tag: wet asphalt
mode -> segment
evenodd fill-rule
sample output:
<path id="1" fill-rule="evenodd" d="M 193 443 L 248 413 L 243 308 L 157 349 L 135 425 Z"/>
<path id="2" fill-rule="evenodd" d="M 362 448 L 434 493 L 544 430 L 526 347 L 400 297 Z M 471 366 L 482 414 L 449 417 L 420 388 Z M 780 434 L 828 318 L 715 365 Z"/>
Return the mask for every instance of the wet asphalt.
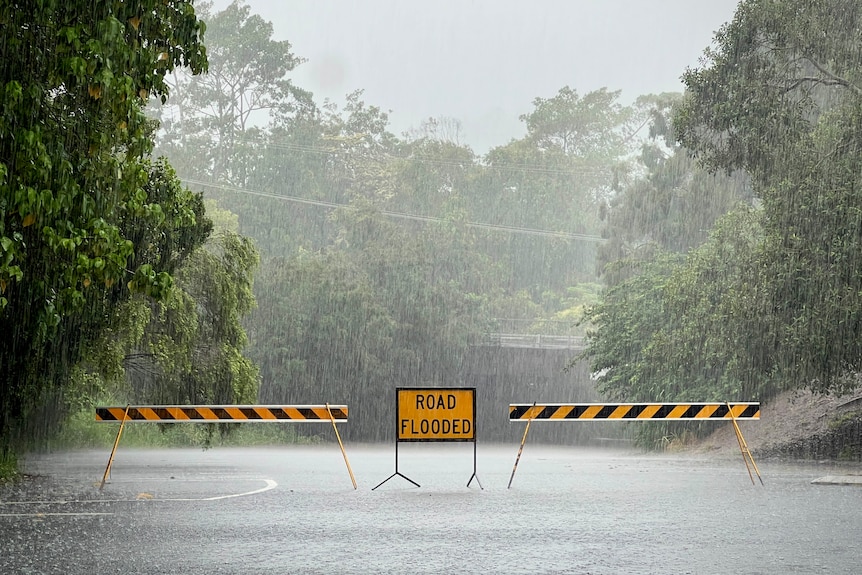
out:
<path id="1" fill-rule="evenodd" d="M 474 471 L 473 444 L 399 444 L 398 475 L 371 490 L 396 471 L 395 446 L 345 446 L 358 489 L 354 487 L 337 443 L 304 447 L 119 450 L 108 482 L 99 490 L 108 452 L 84 451 L 29 456 L 25 461 L 25 481 L 0 487 L 0 574 L 122 574 L 441 573 L 693 573 L 862 573 L 862 485 L 816 485 L 816 478 L 861 473 L 854 468 L 760 462 L 764 485 L 751 483 L 742 458 L 713 460 L 705 456 L 647 456 L 642 454 L 527 445 L 512 479 L 517 445 L 477 446 L 476 481 L 466 487 Z"/>

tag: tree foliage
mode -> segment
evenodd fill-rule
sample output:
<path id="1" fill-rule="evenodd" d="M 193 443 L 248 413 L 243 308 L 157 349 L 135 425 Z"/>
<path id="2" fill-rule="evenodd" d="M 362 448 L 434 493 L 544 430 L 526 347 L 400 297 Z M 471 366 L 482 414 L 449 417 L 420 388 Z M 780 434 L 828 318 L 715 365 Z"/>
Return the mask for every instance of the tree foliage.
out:
<path id="1" fill-rule="evenodd" d="M 276 259 L 263 269 L 258 283 L 261 287 L 258 307 L 250 321 L 256 326 L 253 356 L 261 367 L 261 401 L 268 403 L 345 403 L 350 404 L 352 425 L 344 433 L 367 439 L 381 439 L 382 401 L 372 399 L 389 390 L 392 374 L 389 362 L 396 347 L 394 321 L 363 271 L 349 261 L 345 254 L 333 252 L 320 257 L 305 252 L 285 260 Z"/>
<path id="2" fill-rule="evenodd" d="M 650 152 L 643 163 L 650 167 L 645 180 L 624 191 L 611 210 L 610 221 L 617 237 L 606 253 L 625 253 L 626 241 L 639 240 L 653 249 L 634 255 L 628 266 L 618 263 L 608 268 L 613 279 L 599 304 L 590 309 L 586 318 L 594 324 L 586 356 L 598 374 L 600 388 L 613 397 L 648 400 L 767 399 L 780 390 L 799 387 L 841 392 L 855 385 L 862 355 L 860 346 L 862 277 L 859 256 L 862 245 L 859 181 L 862 146 L 859 50 L 862 13 L 857 3 L 838 0 L 817 3 L 750 0 L 740 3 L 734 19 L 718 32 L 700 67 L 684 74 L 687 92 L 668 122 L 657 116 L 652 125 L 670 128 L 682 147 L 669 142 L 672 154 Z M 680 244 L 679 239 L 697 237 L 689 227 L 698 220 L 706 224 L 735 199 L 747 199 L 737 192 L 748 179 L 754 199 L 717 220 L 705 244 Z M 678 201 L 693 200 L 696 210 L 674 209 L 662 197 Z M 637 220 L 652 211 L 652 223 Z M 684 255 L 669 255 L 666 250 L 685 251 Z"/>
<path id="3" fill-rule="evenodd" d="M 748 0 L 740 3 L 733 20 L 721 28 L 715 37 L 714 46 L 706 50 L 701 67 L 687 70 L 683 77 L 688 92 L 676 123 L 680 141 L 709 166 L 718 169 L 743 168 L 763 185 L 789 168 L 794 160 L 792 145 L 815 128 L 825 111 L 858 99 L 861 94 L 858 56 L 861 42 L 858 31 L 862 8 L 851 0 L 830 0 L 815 3 L 799 0 L 778 3 L 765 0 Z"/>
<path id="4" fill-rule="evenodd" d="M 260 149 L 271 126 L 289 120 L 296 111 L 312 107 L 309 94 L 292 83 L 288 74 L 303 61 L 293 53 L 289 42 L 273 40 L 273 25 L 255 13 L 242 0 L 235 0 L 223 10 L 213 13 L 212 3 L 203 3 L 201 18 L 207 22 L 208 74 L 194 75 L 179 69 L 172 75 L 171 80 L 176 96 L 165 106 L 155 109 L 162 128 L 159 151 L 171 158 L 183 176 L 242 186 L 248 185 L 261 157 Z"/>
<path id="5" fill-rule="evenodd" d="M 206 69 L 206 56 L 201 40 L 203 29 L 190 2 L 146 0 L 136 3 L 39 1 L 39 2 L 0 1 L 0 36 L 2 40 L 0 136 L 0 326 L 6 335 L 0 345 L 0 363 L 3 367 L 0 433 L 6 438 L 32 402 L 63 387 L 86 342 L 95 337 L 106 316 L 133 291 L 163 298 L 171 282 L 163 258 L 154 257 L 127 235 L 122 223 L 137 220 L 158 231 L 195 228 L 194 211 L 189 198 L 177 198 L 169 209 L 147 195 L 157 179 L 170 177 L 162 168 L 145 163 L 152 146 L 150 125 L 141 108 L 150 97 L 168 98 L 167 74 L 179 66 L 196 73 Z"/>
<path id="6" fill-rule="evenodd" d="M 643 108 L 622 105 L 619 92 L 603 89 L 582 94 L 567 86 L 548 98 L 537 98 L 522 117 L 528 134 L 480 157 L 458 140 L 457 123 L 434 118 L 400 138 L 391 132 L 388 112 L 365 100 L 361 89 L 348 94 L 342 103 L 314 103 L 288 82 L 292 69 L 301 62 L 286 43 L 272 41 L 272 29 L 239 3 L 207 18 L 211 72 L 226 78 L 236 62 L 255 72 L 233 83 L 213 77 L 189 82 L 180 77 L 178 106 L 161 110 L 165 121 L 160 144 L 192 185 L 237 214 L 241 233 L 253 236 L 261 251 L 261 271 L 254 286 L 259 306 L 248 319 L 249 353 L 260 366 L 262 402 L 349 401 L 355 421 L 347 432 L 363 439 L 378 439 L 392 430 L 380 427 L 380 397 L 400 385 L 456 384 L 463 357 L 477 337 L 514 319 L 522 329 L 569 328 L 585 302 L 595 300 L 595 259 L 600 210 L 633 171 L 636 134 L 643 125 Z M 274 105 L 258 112 L 258 121 L 244 123 L 231 114 L 219 115 L 202 104 L 242 106 L 242 92 L 206 92 L 217 85 L 247 86 L 254 77 L 255 96 Z M 217 163 L 215 153 L 230 160 Z"/>
<path id="7" fill-rule="evenodd" d="M 661 94 L 639 97 L 637 105 L 648 110 L 646 121 L 649 128 L 648 136 L 642 143 L 639 159 L 644 174 L 627 183 L 610 201 L 605 214 L 607 243 L 600 248 L 599 258 L 601 266 L 619 259 L 629 258 L 644 259 L 652 257 L 656 250 L 684 253 L 704 243 L 716 220 L 743 201 L 751 203 L 753 199 L 748 176 L 741 170 L 731 173 L 713 173 L 701 166 L 692 156 L 690 151 L 674 141 L 673 114 L 682 99 L 682 94 Z M 607 273 L 604 279 L 612 285 L 616 280 L 615 273 Z"/>
<path id="8" fill-rule="evenodd" d="M 688 92 L 676 124 L 681 141 L 713 169 L 745 169 L 753 178 L 755 192 L 762 201 L 765 238 L 761 264 L 767 271 L 762 292 L 771 312 L 762 320 L 770 325 L 764 332 L 777 340 L 762 340 L 765 361 L 758 366 L 762 374 L 778 369 L 791 381 L 823 391 L 842 388 L 848 376 L 862 369 L 862 315 L 862 275 L 858 264 L 862 240 L 859 214 L 860 121 L 862 109 L 862 69 L 858 57 L 862 44 L 857 32 L 862 24 L 862 6 L 849 0 L 775 2 L 751 0 L 741 3 L 733 20 L 717 34 L 715 47 L 707 52 L 702 66 L 684 74 Z"/>
<path id="9" fill-rule="evenodd" d="M 633 116 L 633 110 L 619 103 L 620 91 L 609 91 L 603 88 L 582 95 L 568 86 L 563 86 L 553 98 L 534 98 L 532 112 L 520 116 L 527 129 L 528 137 L 541 150 L 557 149 L 564 155 L 585 160 L 595 160 L 603 157 L 610 160 L 617 160 L 624 154 L 627 137 L 626 128 Z"/>
<path id="10" fill-rule="evenodd" d="M 608 288 L 600 304 L 588 309 L 585 320 L 597 326 L 589 333 L 590 345 L 584 356 L 590 360 L 592 371 L 600 373 L 599 390 L 615 399 L 629 401 L 713 401 L 746 400 L 770 396 L 776 390 L 774 381 L 754 374 L 753 366 L 760 360 L 753 345 L 761 338 L 768 338 L 764 326 L 759 324 L 761 276 L 757 264 L 762 240 L 759 223 L 760 211 L 741 207 L 719 220 L 708 241 L 684 255 L 660 253 L 650 259 L 621 261 L 616 266 L 630 266 L 622 281 Z"/>
<path id="11" fill-rule="evenodd" d="M 136 360 L 126 362 L 133 400 L 165 404 L 231 404 L 256 402 L 259 385 L 259 370 L 245 354 L 248 338 L 242 323 L 243 318 L 254 309 L 253 276 L 258 264 L 258 253 L 251 240 L 228 228 L 218 226 L 205 244 L 195 249 L 176 271 L 174 288 L 166 301 L 152 303 L 149 322 L 134 347 Z M 206 211 L 218 215 L 221 211 L 211 203 Z"/>

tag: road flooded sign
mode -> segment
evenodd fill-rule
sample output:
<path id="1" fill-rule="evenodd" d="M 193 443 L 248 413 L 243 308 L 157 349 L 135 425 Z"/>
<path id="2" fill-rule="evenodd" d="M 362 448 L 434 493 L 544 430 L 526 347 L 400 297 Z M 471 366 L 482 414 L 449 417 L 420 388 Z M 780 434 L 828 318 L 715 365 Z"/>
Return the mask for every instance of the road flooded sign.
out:
<path id="1" fill-rule="evenodd" d="M 475 388 L 397 388 L 397 441 L 475 441 Z"/>
<path id="2" fill-rule="evenodd" d="M 372 489 L 375 490 L 395 477 L 400 477 L 417 487 L 421 485 L 399 471 L 399 458 L 398 447 L 400 442 L 473 442 L 473 472 L 467 483 L 469 488 L 474 479 L 482 489 L 476 472 L 477 456 L 476 451 L 475 388 L 396 388 L 396 430 L 395 455 L 395 472 Z"/>

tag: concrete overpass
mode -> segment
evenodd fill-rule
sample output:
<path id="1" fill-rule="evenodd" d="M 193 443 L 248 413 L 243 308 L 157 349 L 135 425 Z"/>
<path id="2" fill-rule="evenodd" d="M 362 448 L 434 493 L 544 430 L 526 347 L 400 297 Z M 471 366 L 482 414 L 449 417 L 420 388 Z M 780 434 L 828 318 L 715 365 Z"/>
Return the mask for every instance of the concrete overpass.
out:
<path id="1" fill-rule="evenodd" d="M 558 335 L 515 333 L 487 333 L 471 347 L 462 367 L 462 376 L 466 385 L 477 389 L 477 422 L 481 436 L 491 441 L 518 442 L 524 426 L 508 422 L 508 405 L 512 403 L 599 402 L 601 398 L 595 388 L 595 382 L 590 376 L 590 368 L 584 360 L 576 361 L 579 353 L 585 349 L 585 337 L 578 335 Z M 532 440 L 558 444 L 589 443 L 598 437 L 619 436 L 619 424 L 598 422 L 585 424 L 546 423 L 532 427 L 530 433 Z"/>

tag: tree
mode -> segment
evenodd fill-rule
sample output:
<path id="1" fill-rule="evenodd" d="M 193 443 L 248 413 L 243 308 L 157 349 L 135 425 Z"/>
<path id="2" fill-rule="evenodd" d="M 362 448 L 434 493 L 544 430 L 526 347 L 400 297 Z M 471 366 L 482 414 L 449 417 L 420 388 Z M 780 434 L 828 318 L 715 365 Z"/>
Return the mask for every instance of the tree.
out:
<path id="1" fill-rule="evenodd" d="M 204 245 L 193 251 L 176 272 L 176 283 L 168 299 L 153 304 L 149 322 L 135 348 L 137 359 L 128 371 L 133 399 L 165 404 L 225 404 L 252 403 L 256 401 L 259 385 L 258 368 L 243 354 L 249 340 L 242 325 L 243 318 L 254 309 L 253 274 L 258 264 L 258 253 L 250 239 L 239 235 L 236 230 L 223 224 L 216 227 L 215 232 Z M 229 215 L 210 202 L 206 211 L 222 221 L 230 221 Z"/>
<path id="2" fill-rule="evenodd" d="M 629 146 L 628 137 L 633 110 L 618 103 L 619 93 L 602 89 L 582 95 L 565 86 L 552 98 L 538 98 L 533 101 L 534 110 L 520 117 L 528 129 L 525 137 L 494 148 L 484 157 L 483 168 L 466 200 L 467 211 L 483 222 L 523 229 L 557 231 L 565 234 L 598 235 L 600 229 L 599 208 L 613 189 L 615 174 L 625 162 Z M 521 233 L 512 235 L 488 234 L 484 249 L 504 261 L 506 269 L 511 270 L 505 290 L 511 295 L 525 289 L 537 303 L 547 289 L 562 294 L 571 285 L 595 279 L 596 241 L 590 238 L 576 239 Z"/>
<path id="3" fill-rule="evenodd" d="M 789 167 L 795 157 L 786 147 L 815 128 L 823 112 L 860 97 L 858 52 L 860 45 L 858 26 L 862 16 L 862 7 L 851 0 L 829 0 L 814 4 L 801 0 L 778 3 L 764 0 L 748 0 L 740 3 L 733 20 L 721 28 L 715 37 L 714 46 L 705 51 L 701 67 L 687 70 L 683 77 L 688 92 L 675 122 L 680 141 L 710 167 L 717 169 L 743 168 L 763 185 Z"/>
<path id="4" fill-rule="evenodd" d="M 612 197 L 604 215 L 606 226 L 604 233 L 608 240 L 599 250 L 599 260 L 602 267 L 615 260 L 627 258 L 650 258 L 657 250 L 683 253 L 704 243 L 715 222 L 719 217 L 735 208 L 738 202 L 753 202 L 749 179 L 745 173 L 739 170 L 731 174 L 711 172 L 700 165 L 687 149 L 674 142 L 673 113 L 682 99 L 682 94 L 660 94 L 638 97 L 638 107 L 647 110 L 648 136 L 642 144 L 639 160 L 644 175 L 634 178 Z M 614 283 L 616 278 L 613 274 L 604 276 L 607 282 Z"/>
<path id="5" fill-rule="evenodd" d="M 213 225 L 205 211 L 203 197 L 183 187 L 170 166 L 162 159 L 150 164 L 149 175 L 144 190 L 161 216 L 161 220 L 154 220 L 147 211 L 140 214 L 124 214 L 120 221 L 121 233 L 137 247 L 130 261 L 130 266 L 144 270 L 149 274 L 157 270 L 174 275 L 209 238 Z M 124 378 L 124 365 L 128 362 L 130 350 L 137 348 L 144 335 L 153 307 L 160 305 L 145 293 L 126 294 L 115 290 L 114 306 L 105 306 L 102 315 L 94 318 L 92 329 L 93 335 L 91 344 L 85 347 L 77 369 L 91 377 L 99 377 L 105 381 L 105 385 L 115 384 Z M 171 281 L 170 288 L 157 299 L 170 301 L 176 298 L 174 291 L 177 286 Z"/>
<path id="6" fill-rule="evenodd" d="M 366 200 L 357 200 L 352 207 L 338 210 L 335 221 L 339 233 L 330 248 L 314 253 L 303 251 L 288 259 L 275 259 L 263 269 L 258 287 L 260 307 L 251 319 L 255 335 L 254 357 L 262 364 L 261 398 L 265 401 L 321 402 L 321 396 L 333 402 L 350 402 L 354 422 L 346 433 L 361 440 L 379 440 L 390 436 L 391 428 L 379 425 L 386 411 L 379 399 L 397 386 L 451 384 L 459 378 L 462 356 L 487 323 L 483 322 L 483 293 L 469 292 L 465 285 L 476 285 L 482 277 L 482 260 L 471 248 L 471 231 L 454 219 L 443 223 L 421 223 L 421 230 L 385 217 Z"/>
<path id="7" fill-rule="evenodd" d="M 365 272 L 344 253 L 335 251 L 318 254 L 301 252 L 289 259 L 276 259 L 263 268 L 259 282 L 259 307 L 250 319 L 256 333 L 252 355 L 261 367 L 262 381 L 260 399 L 266 403 L 346 403 L 350 405 L 352 425 L 345 432 L 351 437 L 372 440 L 382 439 L 387 430 L 379 424 L 385 411 L 379 398 L 391 392 L 392 376 L 391 360 L 394 347 L 399 347 L 394 332 L 394 322 L 379 294 L 375 292 Z"/>
<path id="8" fill-rule="evenodd" d="M 584 320 L 588 327 L 588 348 L 580 357 L 589 360 L 591 372 L 598 374 L 598 390 L 617 401 L 676 402 L 766 400 L 788 386 L 774 375 L 765 373 L 757 367 L 772 353 L 760 343 L 776 336 L 760 319 L 770 312 L 763 298 L 764 271 L 759 265 L 763 243 L 760 211 L 746 206 L 741 206 L 718 220 L 707 242 L 685 254 L 658 252 L 648 259 L 628 259 L 611 264 L 612 268 L 626 266 L 627 270 L 612 270 L 620 279 L 606 290 L 600 303 L 588 308 Z M 712 431 L 703 428 L 674 425 L 659 428 L 664 436 L 669 430 Z M 655 429 L 647 428 L 641 438 L 650 440 Z"/>
<path id="9" fill-rule="evenodd" d="M 213 13 L 211 3 L 204 3 L 202 18 L 207 22 L 208 74 L 195 76 L 178 71 L 173 77 L 175 95 L 170 106 L 157 111 L 163 127 L 159 150 L 173 160 L 184 176 L 240 186 L 247 186 L 270 126 L 289 119 L 297 110 L 311 107 L 310 94 L 296 87 L 287 76 L 303 61 L 292 53 L 290 42 L 273 40 L 273 24 L 250 12 L 250 7 L 241 0 L 235 0 L 222 11 Z"/>
<path id="10" fill-rule="evenodd" d="M 499 204 L 494 213 L 508 224 L 536 228 L 589 233 L 597 231 L 597 202 L 610 191 L 616 171 L 629 153 L 630 145 L 628 135 L 634 111 L 617 103 L 621 92 L 609 92 L 605 88 L 581 96 L 566 85 L 551 99 L 535 98 L 533 111 L 520 117 L 527 127 L 527 134 L 523 139 L 492 149 L 484 159 L 488 168 L 488 202 Z"/>
<path id="11" fill-rule="evenodd" d="M 147 198 L 146 186 L 150 172 L 143 161 L 152 149 L 151 127 L 141 108 L 148 97 L 168 98 L 167 74 L 179 66 L 197 73 L 205 70 L 206 58 L 201 39 L 203 29 L 190 2 L 146 0 L 133 3 L 109 3 L 5 0 L 0 3 L 0 32 L 3 60 L 0 75 L 3 104 L 0 114 L 0 325 L 6 335 L 0 345 L 2 407 L 0 411 L 0 435 L 8 442 L 30 407 L 48 393 L 68 385 L 68 373 L 99 326 L 102 318 L 133 290 L 162 298 L 170 284 L 169 274 L 147 263 L 130 270 L 132 263 L 145 261 L 136 245 L 122 233 L 120 220 L 131 213 L 157 228 L 171 215 Z"/>
<path id="12" fill-rule="evenodd" d="M 457 137 L 457 123 L 447 119 L 437 120 L 432 118 L 425 121 L 419 129 L 413 131 L 409 140 L 400 142 L 394 156 L 389 163 L 397 193 L 382 206 L 392 211 L 402 213 L 438 217 L 453 209 L 466 209 L 466 199 L 479 172 L 478 159 L 470 148 L 459 144 L 450 138 Z"/>
<path id="13" fill-rule="evenodd" d="M 664 398 L 661 386 L 653 383 L 651 370 L 655 367 L 649 362 L 648 353 L 652 342 L 663 333 L 672 322 L 665 312 L 664 289 L 674 270 L 680 265 L 681 255 L 667 254 L 649 261 L 619 261 L 613 265 L 620 267 L 625 266 L 631 268 L 624 274 L 625 280 L 607 289 L 599 303 L 587 309 L 584 320 L 591 327 L 588 331 L 588 346 L 581 356 L 589 360 L 591 372 L 599 374 L 599 391 L 615 400 L 634 401 L 655 401 Z"/>
<path id="14" fill-rule="evenodd" d="M 539 97 L 533 100 L 534 111 L 519 117 L 526 125 L 528 136 L 541 150 L 557 149 L 567 156 L 594 161 L 600 159 L 614 161 L 624 154 L 627 137 L 624 129 L 632 118 L 632 109 L 621 105 L 618 101 L 621 91 L 608 91 L 605 87 L 582 96 L 568 86 L 563 86 L 553 98 L 547 99 Z"/>
<path id="15" fill-rule="evenodd" d="M 862 6 L 850 0 L 830 0 L 813 4 L 799 0 L 778 3 L 761 0 L 742 1 L 733 20 L 717 33 L 715 47 L 707 51 L 701 67 L 685 72 L 687 95 L 675 122 L 680 141 L 712 169 L 744 169 L 752 176 L 755 193 L 762 201 L 765 238 L 761 266 L 768 270 L 762 292 L 771 312 L 761 320 L 767 324 L 757 355 L 765 360 L 757 366 L 761 373 L 780 372 L 790 381 L 822 391 L 841 390 L 855 383 L 849 377 L 862 369 L 862 280 L 859 257 L 862 248 L 862 226 L 857 209 L 861 201 L 858 175 L 862 160 L 862 69 L 858 57 L 862 44 L 857 32 L 862 24 Z"/>

